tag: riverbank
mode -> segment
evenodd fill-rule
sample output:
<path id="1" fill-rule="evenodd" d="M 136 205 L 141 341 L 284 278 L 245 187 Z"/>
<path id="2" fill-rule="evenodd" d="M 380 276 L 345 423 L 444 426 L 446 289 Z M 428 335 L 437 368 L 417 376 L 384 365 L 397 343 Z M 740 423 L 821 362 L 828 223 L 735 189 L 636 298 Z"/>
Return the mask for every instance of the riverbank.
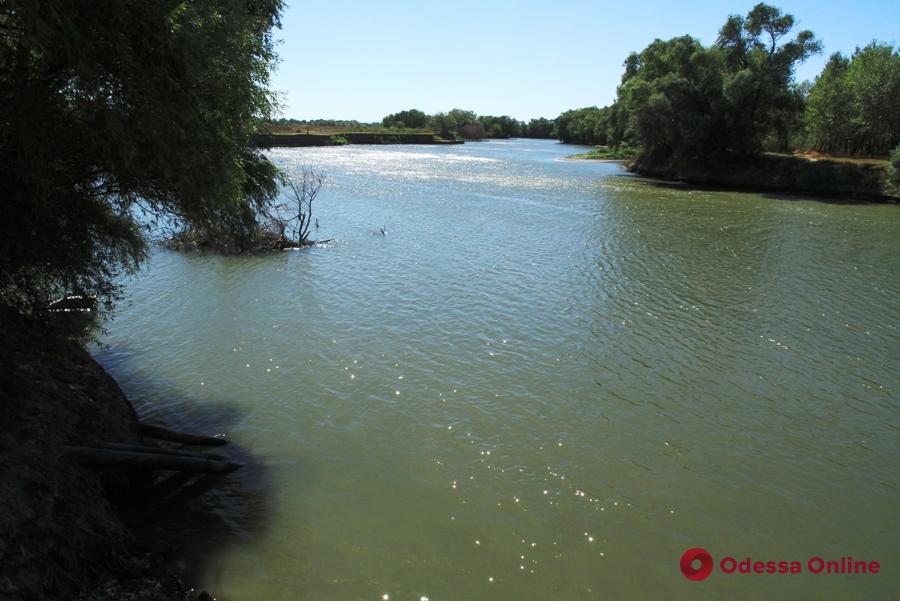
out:
<path id="1" fill-rule="evenodd" d="M 565 161 L 578 162 L 616 163 L 623 165 L 628 165 L 631 160 L 629 159 L 601 158 L 588 158 L 573 156 L 568 156 L 557 160 Z"/>
<path id="2" fill-rule="evenodd" d="M 148 485 L 148 473 L 129 469 L 94 470 L 77 464 L 67 453 L 67 446 L 93 447 L 102 443 L 141 444 L 136 412 L 115 381 L 81 345 L 30 325 L 6 310 L 0 321 L 0 402 L 5 409 L 0 434 L 0 504 L 4 508 L 0 522 L 0 597 L 11 601 L 37 598 L 95 600 L 140 599 L 146 601 L 184 601 L 192 595 L 177 575 L 162 567 L 162 558 L 147 552 L 147 546 L 132 533 L 127 515 L 142 505 Z"/>
<path id="3" fill-rule="evenodd" d="M 411 144 L 434 145 L 462 144 L 464 140 L 444 139 L 432 133 L 395 133 L 353 132 L 342 132 L 330 134 L 308 134 L 304 133 L 274 134 L 258 134 L 254 139 L 254 143 L 260 148 L 291 147 L 313 147 L 336 146 L 351 144 Z"/>
<path id="4" fill-rule="evenodd" d="M 606 146 L 598 146 L 589 151 L 589 152 L 571 155 L 566 158 L 569 160 L 611 161 L 623 162 L 631 160 L 635 158 L 637 154 L 637 150 L 625 147 L 621 148 L 610 148 Z"/>
<path id="5" fill-rule="evenodd" d="M 628 165 L 629 170 L 642 176 L 682 182 L 689 184 L 740 189 L 816 195 L 824 197 L 879 202 L 895 202 L 900 201 L 897 191 L 890 189 L 888 182 L 888 162 L 872 160 L 846 160 L 834 158 L 814 158 L 792 155 L 766 153 L 752 158 L 724 158 L 716 165 L 677 167 L 666 164 L 655 164 L 645 159 L 637 159 Z"/>

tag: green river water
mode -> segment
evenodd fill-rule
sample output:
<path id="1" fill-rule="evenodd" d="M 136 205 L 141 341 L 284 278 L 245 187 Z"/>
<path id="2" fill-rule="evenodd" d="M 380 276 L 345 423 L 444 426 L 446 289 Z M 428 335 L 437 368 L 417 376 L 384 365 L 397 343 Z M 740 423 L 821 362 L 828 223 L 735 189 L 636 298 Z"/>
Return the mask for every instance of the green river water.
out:
<path id="1" fill-rule="evenodd" d="M 289 172 L 309 163 L 325 170 L 329 179 L 315 206 L 323 246 L 262 256 L 234 257 L 155 251 L 146 270 L 127 282 L 125 301 L 96 354 L 147 418 L 192 432 L 227 432 L 233 442 L 223 451 L 248 464 L 164 525 L 185 535 L 171 552 L 191 570 L 191 583 L 228 600 L 389 600 L 888 599 L 898 594 L 900 552 L 900 208 L 749 193 L 691 190 L 635 178 L 616 164 L 561 160 L 579 149 L 544 141 L 513 140 L 449 146 L 357 146 L 276 150 L 270 156 Z M 723 575 L 717 562 L 724 557 L 802 561 L 802 574 Z M 811 575 L 806 560 L 847 556 L 882 563 L 878 575 Z M 709 580 L 691 583 L 679 571 L 679 558 L 688 547 L 707 548 L 717 564 Z"/>

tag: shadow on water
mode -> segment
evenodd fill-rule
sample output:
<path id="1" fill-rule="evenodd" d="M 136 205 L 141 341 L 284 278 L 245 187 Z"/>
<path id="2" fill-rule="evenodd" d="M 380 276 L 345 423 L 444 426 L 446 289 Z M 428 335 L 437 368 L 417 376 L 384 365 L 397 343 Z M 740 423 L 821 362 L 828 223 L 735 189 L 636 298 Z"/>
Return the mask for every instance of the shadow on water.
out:
<path id="1" fill-rule="evenodd" d="M 849 197 L 845 194 L 836 193 L 832 195 L 820 192 L 778 192 L 766 187 L 743 187 L 707 184 L 700 184 L 678 181 L 668 181 L 638 176 L 634 179 L 655 188 L 683 192 L 695 191 L 756 194 L 766 199 L 786 201 L 813 201 L 837 205 L 898 205 L 895 201 L 871 198 L 855 198 Z"/>
<path id="2" fill-rule="evenodd" d="M 134 532 L 140 549 L 160 556 L 166 565 L 181 574 L 190 587 L 215 591 L 222 578 L 217 565 L 230 548 L 253 541 L 264 535 L 269 526 L 273 490 L 270 467 L 263 458 L 231 440 L 228 445 L 213 448 L 173 445 L 167 447 L 196 452 L 212 452 L 241 465 L 240 469 L 225 475 L 215 474 L 200 475 L 183 472 L 162 472 L 135 490 L 123 516 Z M 232 404 L 196 397 L 162 380 L 132 373 L 121 385 L 141 420 L 175 430 L 198 434 L 231 433 L 241 422 L 242 412 Z M 115 360 L 109 351 L 97 350 L 94 358 L 115 377 L 127 368 L 120 358 L 131 354 L 117 349 Z"/>

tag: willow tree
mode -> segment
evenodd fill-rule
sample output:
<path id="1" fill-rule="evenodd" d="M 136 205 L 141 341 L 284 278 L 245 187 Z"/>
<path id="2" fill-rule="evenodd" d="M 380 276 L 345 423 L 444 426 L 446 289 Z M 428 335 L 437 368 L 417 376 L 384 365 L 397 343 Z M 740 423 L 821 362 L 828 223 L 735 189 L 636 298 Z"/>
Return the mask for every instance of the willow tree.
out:
<path id="1" fill-rule="evenodd" d="M 793 80 L 795 66 L 822 49 L 812 32 L 805 30 L 793 34 L 794 17 L 760 2 L 745 16 L 730 16 L 722 27 L 716 44 L 708 48 L 688 35 L 666 41 L 656 40 L 641 52 L 630 55 L 625 63 L 625 72 L 618 90 L 617 109 L 611 122 L 612 142 L 633 142 L 643 146 L 645 157 L 655 161 L 677 164 L 713 161 L 729 154 L 746 155 L 759 152 L 767 138 L 785 139 L 790 124 L 798 121 L 803 98 Z"/>
<path id="2" fill-rule="evenodd" d="M 267 85 L 274 60 L 272 29 L 278 26 L 282 0 L 41 0 L 5 0 L 0 3 L 0 185 L 2 191 L 0 227 L 0 302 L 25 313 L 38 313 L 51 297 L 68 292 L 95 293 L 109 306 L 115 295 L 115 278 L 121 271 L 134 269 L 146 255 L 148 216 L 170 215 L 185 222 L 219 230 L 237 239 L 252 235 L 255 210 L 277 194 L 277 169 L 251 145 L 251 136 L 259 121 L 272 115 L 274 99 Z"/>

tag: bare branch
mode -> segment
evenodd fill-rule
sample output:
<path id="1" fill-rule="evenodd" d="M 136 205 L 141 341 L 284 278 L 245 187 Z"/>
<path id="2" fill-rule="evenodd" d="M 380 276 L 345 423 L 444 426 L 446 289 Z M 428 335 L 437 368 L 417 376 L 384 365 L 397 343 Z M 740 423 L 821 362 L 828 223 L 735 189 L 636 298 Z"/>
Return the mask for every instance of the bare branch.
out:
<path id="1" fill-rule="evenodd" d="M 290 201 L 281 205 L 268 204 L 261 210 L 261 214 L 265 221 L 265 225 L 274 231 L 286 245 L 306 246 L 313 243 L 309 241 L 309 233 L 314 220 L 312 216 L 313 203 L 326 180 L 326 174 L 310 166 L 303 166 L 298 175 L 286 177 L 286 188 Z M 291 226 L 291 238 L 287 239 L 286 230 Z M 289 210 L 288 216 L 284 213 Z"/>

